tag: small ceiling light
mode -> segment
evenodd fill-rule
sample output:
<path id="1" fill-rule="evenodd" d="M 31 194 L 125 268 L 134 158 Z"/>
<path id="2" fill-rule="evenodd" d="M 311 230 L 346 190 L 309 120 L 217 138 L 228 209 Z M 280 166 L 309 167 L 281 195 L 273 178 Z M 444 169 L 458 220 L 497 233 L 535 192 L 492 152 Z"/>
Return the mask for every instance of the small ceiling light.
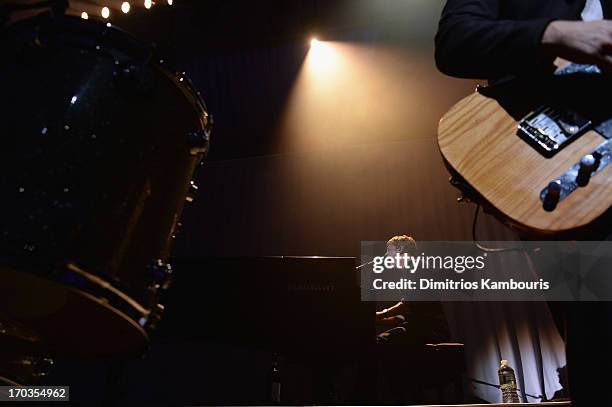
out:
<path id="1" fill-rule="evenodd" d="M 121 6 L 121 9 L 124 14 L 127 14 L 130 10 L 130 3 L 126 1 L 127 2 L 123 2 Z"/>
<path id="2" fill-rule="evenodd" d="M 105 19 L 109 18 L 110 14 L 110 12 L 109 8 L 105 6 L 105 7 L 102 8 L 101 13 L 102 17 Z"/>
<path id="3" fill-rule="evenodd" d="M 144 2 L 144 6 L 146 9 L 150 9 L 152 6 L 152 0 L 145 0 Z"/>
<path id="4" fill-rule="evenodd" d="M 87 20 L 89 17 L 87 12 L 82 12 L 81 14 L 81 18 Z"/>

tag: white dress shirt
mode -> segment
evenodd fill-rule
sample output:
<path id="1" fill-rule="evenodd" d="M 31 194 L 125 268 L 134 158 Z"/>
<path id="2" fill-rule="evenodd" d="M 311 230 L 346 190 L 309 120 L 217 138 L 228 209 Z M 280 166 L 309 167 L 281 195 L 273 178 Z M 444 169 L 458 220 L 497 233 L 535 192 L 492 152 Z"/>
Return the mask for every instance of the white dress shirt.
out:
<path id="1" fill-rule="evenodd" d="M 581 14 L 582 21 L 592 21 L 604 19 L 602 5 L 600 0 L 587 0 L 584 9 Z"/>

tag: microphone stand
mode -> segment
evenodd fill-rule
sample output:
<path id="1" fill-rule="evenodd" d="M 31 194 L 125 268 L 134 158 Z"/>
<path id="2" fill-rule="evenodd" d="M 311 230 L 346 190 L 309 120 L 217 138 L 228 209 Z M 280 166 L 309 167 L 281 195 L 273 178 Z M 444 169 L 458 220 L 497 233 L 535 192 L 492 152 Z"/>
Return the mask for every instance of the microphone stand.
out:
<path id="1" fill-rule="evenodd" d="M 366 266 L 370 265 L 374 263 L 374 260 L 370 261 L 366 263 L 364 263 L 354 268 L 357 270 L 358 270 Z"/>

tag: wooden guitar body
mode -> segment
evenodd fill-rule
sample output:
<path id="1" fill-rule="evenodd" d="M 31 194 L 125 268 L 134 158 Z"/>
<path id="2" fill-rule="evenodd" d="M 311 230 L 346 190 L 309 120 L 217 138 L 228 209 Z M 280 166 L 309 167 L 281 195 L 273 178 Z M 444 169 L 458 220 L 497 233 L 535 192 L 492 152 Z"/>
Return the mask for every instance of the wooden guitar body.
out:
<path id="1" fill-rule="evenodd" d="M 607 139 L 594 130 L 586 132 L 549 159 L 517 135 L 517 128 L 520 118 L 508 108 L 508 104 L 494 97 L 486 96 L 479 91 L 458 102 L 441 120 L 438 131 L 439 148 L 447 164 L 454 173 L 462 178 L 506 222 L 539 239 L 577 236 L 595 226 L 610 230 L 609 214 L 612 203 L 612 169 L 610 164 L 591 178 L 586 186 L 578 188 L 557 204 L 554 210 L 545 210 L 543 206 L 542 193 L 551 181 L 555 181 L 580 161 L 582 157 L 591 153 Z M 520 114 L 528 112 L 528 108 Z"/>

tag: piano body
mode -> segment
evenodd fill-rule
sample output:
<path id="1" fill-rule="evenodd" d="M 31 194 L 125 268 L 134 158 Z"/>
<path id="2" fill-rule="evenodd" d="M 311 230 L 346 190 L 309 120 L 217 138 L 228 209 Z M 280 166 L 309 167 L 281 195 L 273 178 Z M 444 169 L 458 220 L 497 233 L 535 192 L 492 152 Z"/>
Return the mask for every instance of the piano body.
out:
<path id="1" fill-rule="evenodd" d="M 305 257 L 247 257 L 241 258 L 178 258 L 173 260 L 174 282 L 166 302 L 166 310 L 161 327 L 161 335 L 192 340 L 216 341 L 255 347 L 281 353 L 286 357 L 333 360 L 354 359 L 354 355 L 368 353 L 375 344 L 375 303 L 361 302 L 359 283 L 359 275 L 355 270 L 355 258 Z"/>

